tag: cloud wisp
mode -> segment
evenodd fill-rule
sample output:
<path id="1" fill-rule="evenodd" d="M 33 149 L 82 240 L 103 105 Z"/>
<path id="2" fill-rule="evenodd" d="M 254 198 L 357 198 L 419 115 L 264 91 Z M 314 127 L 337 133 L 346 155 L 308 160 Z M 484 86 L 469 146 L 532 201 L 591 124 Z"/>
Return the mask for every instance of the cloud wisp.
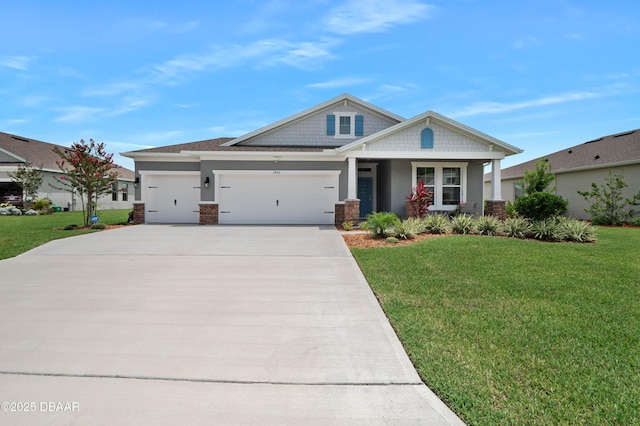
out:
<path id="1" fill-rule="evenodd" d="M 29 65 L 32 61 L 36 59 L 35 57 L 21 56 L 6 56 L 4 57 L 0 57 L 0 66 L 17 70 L 24 71 L 28 70 Z"/>
<path id="2" fill-rule="evenodd" d="M 398 24 L 405 24 L 415 22 L 430 16 L 435 6 L 412 0 L 349 0 L 344 4 L 332 10 L 324 22 L 330 32 L 346 35 L 350 34 L 383 32 Z"/>
<path id="3" fill-rule="evenodd" d="M 322 82 L 314 83 L 307 85 L 307 87 L 317 89 L 332 89 L 344 87 L 351 87 L 367 83 L 370 81 L 369 79 L 356 77 L 346 77 L 342 78 L 339 78 Z"/>

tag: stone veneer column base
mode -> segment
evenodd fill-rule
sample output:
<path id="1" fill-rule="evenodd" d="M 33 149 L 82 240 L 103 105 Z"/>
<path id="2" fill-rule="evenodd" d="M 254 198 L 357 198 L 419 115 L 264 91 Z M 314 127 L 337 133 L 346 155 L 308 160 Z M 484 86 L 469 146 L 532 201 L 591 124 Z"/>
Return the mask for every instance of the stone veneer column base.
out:
<path id="1" fill-rule="evenodd" d="M 341 225 L 344 221 L 345 223 L 345 205 L 342 203 L 336 203 L 334 209 L 334 224 L 337 225 Z"/>
<path id="2" fill-rule="evenodd" d="M 360 212 L 359 208 L 360 204 L 360 199 L 346 199 L 344 206 L 344 222 L 352 222 L 355 224 L 359 223 L 360 217 Z"/>
<path id="3" fill-rule="evenodd" d="M 133 224 L 144 224 L 145 222 L 145 203 L 135 202 L 133 204 Z"/>
<path id="4" fill-rule="evenodd" d="M 208 204 L 199 204 L 200 211 L 199 216 L 199 225 L 218 225 L 218 212 L 219 214 L 218 204 L 212 204 L 206 203 Z"/>
<path id="5" fill-rule="evenodd" d="M 506 217 L 506 211 L 505 209 L 506 205 L 506 201 L 500 200 L 487 200 L 486 205 L 485 216 L 490 216 L 488 215 L 494 216 L 503 221 Z"/>

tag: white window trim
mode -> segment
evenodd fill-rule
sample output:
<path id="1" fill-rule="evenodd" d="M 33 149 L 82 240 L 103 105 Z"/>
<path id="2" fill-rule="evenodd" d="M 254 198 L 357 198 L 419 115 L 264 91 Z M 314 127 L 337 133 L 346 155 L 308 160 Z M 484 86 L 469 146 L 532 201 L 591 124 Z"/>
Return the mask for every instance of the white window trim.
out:
<path id="1" fill-rule="evenodd" d="M 430 167 L 434 168 L 435 176 L 435 183 L 434 200 L 433 205 L 429 207 L 431 210 L 450 211 L 456 210 L 457 206 L 455 205 L 443 205 L 442 195 L 443 183 L 443 168 L 447 167 L 456 167 L 460 168 L 461 176 L 461 195 L 460 193 L 461 202 L 466 202 L 467 176 L 467 162 L 412 162 L 412 185 L 417 184 L 417 167 Z"/>
<path id="2" fill-rule="evenodd" d="M 355 116 L 358 114 L 355 112 L 332 112 L 335 117 L 335 127 L 334 138 L 339 139 L 356 139 L 355 132 Z M 340 117 L 350 117 L 350 134 L 340 134 Z"/>

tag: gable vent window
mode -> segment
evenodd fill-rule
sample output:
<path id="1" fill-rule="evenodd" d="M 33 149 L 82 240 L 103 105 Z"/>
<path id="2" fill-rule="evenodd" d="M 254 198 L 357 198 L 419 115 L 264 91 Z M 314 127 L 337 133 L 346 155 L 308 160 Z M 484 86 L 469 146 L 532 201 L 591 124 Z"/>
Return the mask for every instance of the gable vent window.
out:
<path id="1" fill-rule="evenodd" d="M 332 136 L 335 138 L 353 138 L 364 135 L 364 116 L 353 113 L 336 113 L 327 115 L 326 128 L 326 132 L 327 136 Z"/>
<path id="2" fill-rule="evenodd" d="M 422 130 L 421 135 L 421 148 L 424 149 L 432 149 L 434 144 L 434 139 L 433 130 L 429 128 L 426 128 Z"/>

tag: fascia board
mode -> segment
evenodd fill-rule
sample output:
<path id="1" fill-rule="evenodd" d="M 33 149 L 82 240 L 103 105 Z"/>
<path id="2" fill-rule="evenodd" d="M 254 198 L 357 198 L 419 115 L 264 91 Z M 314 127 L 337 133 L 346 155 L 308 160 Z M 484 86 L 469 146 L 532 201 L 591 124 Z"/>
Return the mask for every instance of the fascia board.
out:
<path id="1" fill-rule="evenodd" d="M 361 158 L 384 159 L 413 159 L 436 160 L 449 160 L 453 159 L 460 160 L 490 160 L 505 159 L 505 154 L 500 151 L 470 152 L 461 151 L 451 152 L 436 152 L 404 151 L 351 151 L 346 154 L 346 158 Z"/>

